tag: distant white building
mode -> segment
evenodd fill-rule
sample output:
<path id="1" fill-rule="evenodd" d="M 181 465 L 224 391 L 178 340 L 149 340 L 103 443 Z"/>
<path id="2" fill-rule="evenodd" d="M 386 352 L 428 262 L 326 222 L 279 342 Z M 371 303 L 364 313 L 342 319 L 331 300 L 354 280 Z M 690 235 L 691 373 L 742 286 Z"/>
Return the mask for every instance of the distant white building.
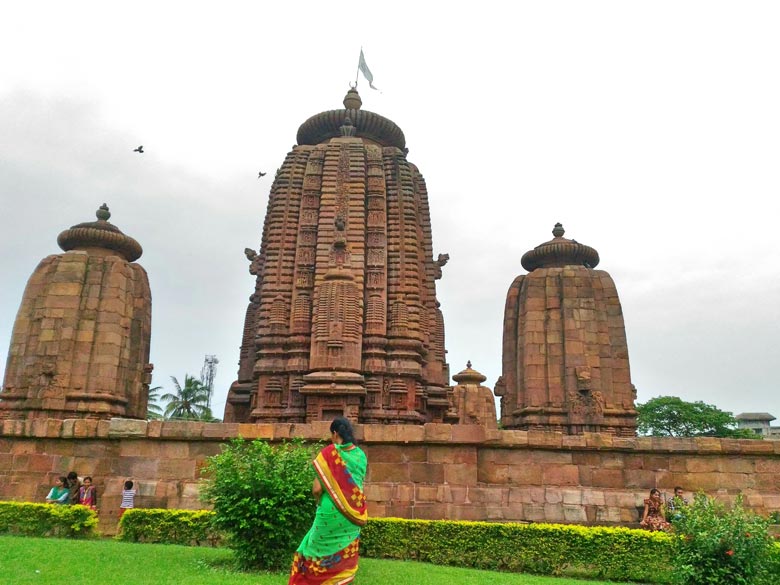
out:
<path id="1" fill-rule="evenodd" d="M 735 416 L 739 429 L 749 429 L 762 436 L 766 439 L 771 439 L 780 440 L 780 427 L 774 427 L 769 424 L 777 418 L 768 413 L 742 413 Z"/>

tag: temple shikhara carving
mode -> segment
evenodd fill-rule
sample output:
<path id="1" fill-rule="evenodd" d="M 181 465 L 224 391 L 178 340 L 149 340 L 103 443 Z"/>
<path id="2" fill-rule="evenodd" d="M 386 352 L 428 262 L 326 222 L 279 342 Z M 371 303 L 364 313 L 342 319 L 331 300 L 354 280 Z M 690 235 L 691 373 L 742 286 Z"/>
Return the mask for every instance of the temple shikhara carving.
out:
<path id="1" fill-rule="evenodd" d="M 456 420 L 444 347 L 444 324 L 434 286 L 448 257 L 442 253 L 434 260 L 426 183 L 417 168 L 407 160 L 404 134 L 394 122 L 363 109 L 358 91 L 351 89 L 344 100 L 344 108 L 320 113 L 305 121 L 298 130 L 297 142 L 277 173 L 269 197 L 260 250 L 245 250 L 257 283 L 246 313 L 237 381 L 230 388 L 224 416 L 225 422 L 309 422 L 344 415 L 363 423 L 418 423 Z"/>
<path id="2" fill-rule="evenodd" d="M 501 420 L 504 427 L 514 429 L 559 431 L 569 434 L 579 434 L 585 431 L 603 432 L 620 436 L 634 436 L 636 427 L 635 393 L 631 383 L 627 344 L 622 311 L 615 284 L 607 272 L 594 269 L 600 259 L 595 249 L 563 237 L 564 229 L 556 223 L 553 239 L 524 254 L 521 264 L 530 274 L 518 276 L 512 284 L 507 295 L 504 320 L 502 374 L 495 388 L 496 395 L 501 396 Z"/>
<path id="3" fill-rule="evenodd" d="M 0 418 L 145 418 L 152 367 L 149 361 L 151 318 L 151 296 L 146 271 L 135 262 L 142 254 L 141 245 L 108 221 L 110 214 L 105 203 L 97 212 L 97 221 L 78 224 L 62 232 L 56 240 L 65 253 L 48 256 L 42 260 L 29 279 L 14 325 L 0 400 Z"/>

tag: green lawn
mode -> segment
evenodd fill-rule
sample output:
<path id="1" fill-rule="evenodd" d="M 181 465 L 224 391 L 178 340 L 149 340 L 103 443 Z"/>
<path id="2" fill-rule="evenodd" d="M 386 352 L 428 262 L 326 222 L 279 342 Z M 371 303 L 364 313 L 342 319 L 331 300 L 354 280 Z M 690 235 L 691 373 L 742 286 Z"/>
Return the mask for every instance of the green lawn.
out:
<path id="1" fill-rule="evenodd" d="M 131 585 L 249 585 L 286 585 L 288 575 L 274 574 L 245 574 L 233 572 L 231 568 L 231 554 L 229 550 L 168 545 L 132 544 L 108 540 L 68 540 L 64 539 L 0 536 L 0 583 L 18 585 L 32 584 L 43 585 L 60 585 L 77 582 L 83 585 L 110 585 L 116 583 Z M 605 581 L 583 581 L 445 567 L 421 563 L 371 559 L 361 559 L 355 585 L 483 585 L 605 585 Z"/>

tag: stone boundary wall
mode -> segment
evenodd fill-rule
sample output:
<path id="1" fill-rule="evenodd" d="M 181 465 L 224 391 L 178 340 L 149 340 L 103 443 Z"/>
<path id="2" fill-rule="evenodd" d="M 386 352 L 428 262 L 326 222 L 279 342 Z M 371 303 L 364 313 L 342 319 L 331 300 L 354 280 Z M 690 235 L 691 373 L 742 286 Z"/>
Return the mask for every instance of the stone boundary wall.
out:
<path id="1" fill-rule="evenodd" d="M 630 524 L 638 522 L 638 508 L 652 486 L 670 494 L 675 485 L 682 485 L 688 493 L 701 490 L 729 501 L 742 493 L 748 506 L 762 514 L 780 510 L 780 442 L 722 439 L 620 438 L 599 434 L 572 436 L 555 433 L 487 430 L 477 425 L 428 424 L 421 426 L 393 425 L 357 425 L 356 436 L 370 459 L 366 490 L 371 516 L 434 519 Z M 207 456 L 220 452 L 220 444 L 236 437 L 276 441 L 298 436 L 313 441 L 329 438 L 329 423 L 295 424 L 237 424 L 116 419 L 108 420 L 2 420 L 0 428 L 0 500 L 43 501 L 55 478 L 74 469 L 81 476 L 92 475 L 97 486 L 102 529 L 114 527 L 123 481 L 130 476 L 137 482 L 137 507 L 202 508 L 198 495 L 198 476 Z"/>

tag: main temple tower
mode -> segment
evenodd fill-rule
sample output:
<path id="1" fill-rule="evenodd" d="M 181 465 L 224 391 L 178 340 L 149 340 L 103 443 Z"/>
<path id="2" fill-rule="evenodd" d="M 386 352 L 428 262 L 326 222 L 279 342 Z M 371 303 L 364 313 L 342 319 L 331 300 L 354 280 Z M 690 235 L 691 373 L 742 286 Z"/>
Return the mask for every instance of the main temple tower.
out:
<path id="1" fill-rule="evenodd" d="M 364 423 L 420 423 L 445 420 L 455 415 L 450 410 L 449 372 L 445 357 L 443 319 L 436 296 L 435 280 L 440 278 L 446 255 L 434 260 L 426 183 L 417 168 L 406 159 L 405 136 L 396 123 L 363 109 L 357 90 L 349 89 L 342 108 L 317 114 L 300 125 L 296 144 L 277 173 L 270 194 L 259 252 L 246 251 L 256 283 L 246 314 L 237 381 L 230 388 L 224 416 L 225 422 L 305 422 L 329 419 L 341 414 Z"/>

